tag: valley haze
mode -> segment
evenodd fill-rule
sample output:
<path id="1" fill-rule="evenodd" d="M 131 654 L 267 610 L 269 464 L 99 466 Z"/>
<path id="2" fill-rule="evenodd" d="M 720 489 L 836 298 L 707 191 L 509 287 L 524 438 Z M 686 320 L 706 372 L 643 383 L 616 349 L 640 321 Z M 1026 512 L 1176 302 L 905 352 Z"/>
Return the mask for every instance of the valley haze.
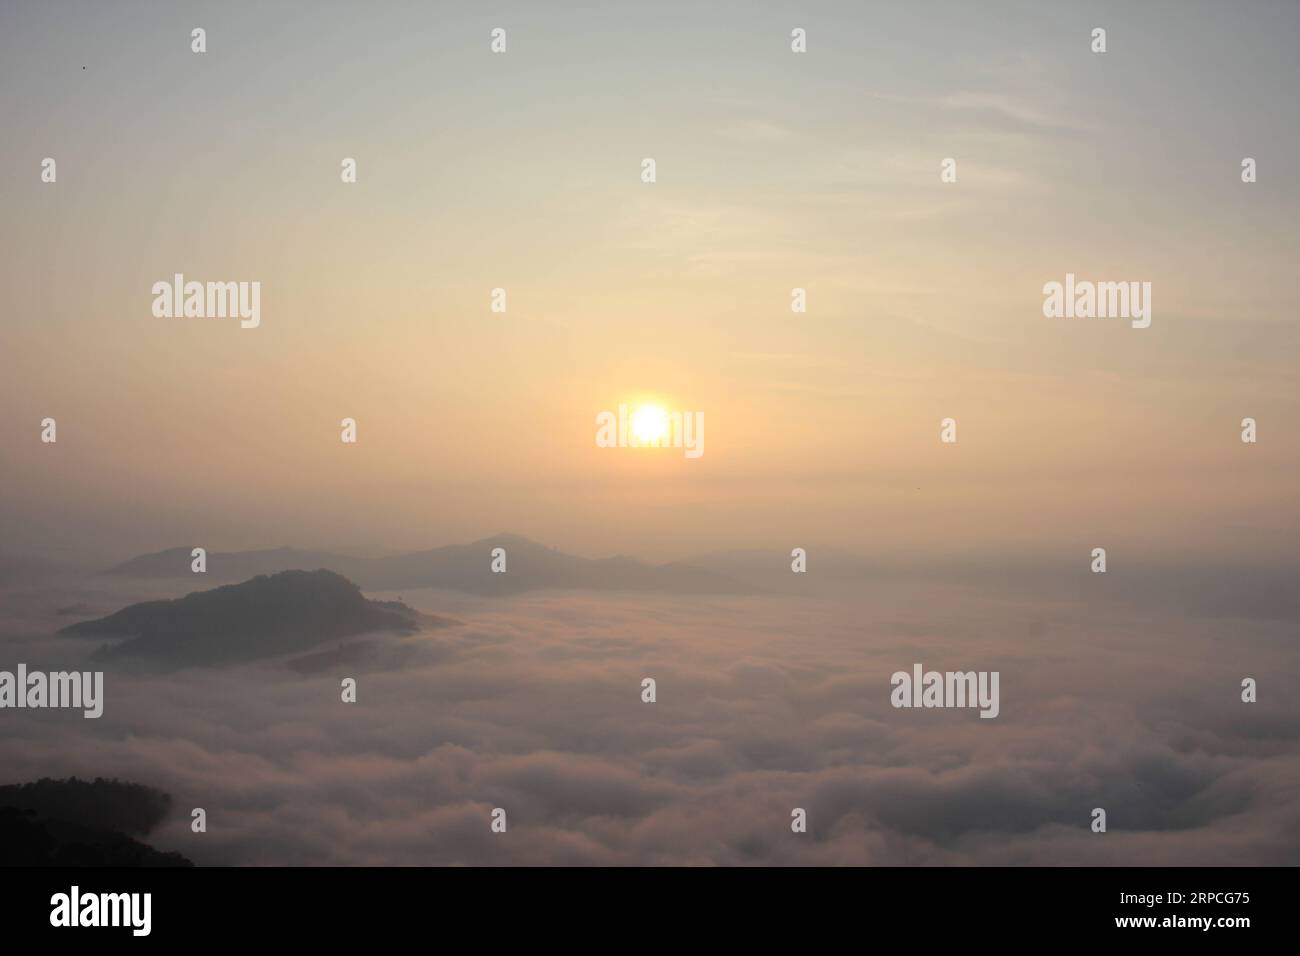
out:
<path id="1" fill-rule="evenodd" d="M 812 551 L 808 575 L 790 575 L 788 553 L 776 548 L 705 556 L 680 565 L 715 568 L 720 590 L 668 591 L 652 563 L 577 558 L 510 534 L 418 552 L 417 570 L 446 567 L 428 555 L 462 555 L 487 570 L 490 546 L 506 546 L 510 570 L 538 574 L 529 587 L 491 593 L 475 573 L 423 587 L 402 576 L 403 588 L 359 590 L 337 570 L 274 570 L 284 563 L 328 564 L 321 552 L 210 553 L 208 575 L 189 573 L 189 550 L 164 551 L 96 572 L 36 571 L 3 584 L 0 655 L 51 669 L 90 666 L 106 670 L 104 716 L 92 722 L 10 710 L 0 722 L 1 783 L 72 777 L 132 780 L 168 794 L 178 807 L 202 806 L 223 825 L 196 836 L 183 812 L 170 813 L 149 833 L 150 846 L 202 865 L 499 864 L 1294 864 L 1300 861 L 1300 817 L 1291 794 L 1300 778 L 1300 713 L 1284 688 L 1300 680 L 1294 649 L 1295 614 L 1281 576 L 1272 588 L 1213 569 L 1163 569 L 1163 587 L 1135 588 L 1076 567 L 1048 567 L 1017 585 L 1002 566 L 965 561 L 911 563 Z M 996 720 L 971 709 L 894 709 L 890 676 L 918 661 L 938 671 L 998 671 L 1001 701 Z M 332 633 L 312 624 L 330 604 L 299 599 L 299 582 L 367 615 Z M 1189 606 L 1188 596 L 1215 583 L 1234 612 Z M 1260 675 L 1261 702 L 1243 708 L 1235 674 Z M 510 840 L 495 840 L 486 823 L 494 806 L 511 810 Z M 401 555 L 347 567 L 414 576 Z M 789 833 L 790 808 L 808 809 L 809 833 Z M 1093 806 L 1111 814 L 1108 834 L 1088 831 Z M 357 680 L 357 704 L 339 702 L 340 678 Z M 226 586 L 216 572 L 223 564 L 254 577 Z M 590 588 L 544 568 L 592 572 Z M 641 702 L 642 678 L 656 679 L 658 702 Z M 274 586 L 276 604 L 250 598 Z"/>

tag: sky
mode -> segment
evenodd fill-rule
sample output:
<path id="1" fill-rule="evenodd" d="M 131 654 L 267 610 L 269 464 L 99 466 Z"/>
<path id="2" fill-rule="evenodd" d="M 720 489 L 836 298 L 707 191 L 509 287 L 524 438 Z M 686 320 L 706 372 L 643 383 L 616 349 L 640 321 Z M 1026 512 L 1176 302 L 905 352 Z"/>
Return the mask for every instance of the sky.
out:
<path id="1" fill-rule="evenodd" d="M 582 554 L 674 558 L 731 548 L 825 547 L 865 553 L 1062 555 L 1105 545 L 1157 562 L 1293 563 L 1297 529 L 1297 191 L 1289 170 L 1300 150 L 1296 7 L 1286 3 L 1015 4 L 713 3 L 602 4 L 9 4 L 0 11 L 0 193 L 5 242 L 0 264 L 0 513 L 5 553 L 106 559 L 186 544 L 228 549 L 300 545 L 375 550 L 427 547 L 510 530 Z M 705 415 L 706 453 L 595 447 L 595 415 L 641 401 Z M 153 316 L 151 285 L 180 271 L 193 280 L 261 282 L 261 324 Z M 1044 318 L 1042 285 L 1066 277 L 1152 283 L 1153 322 Z M 1245 416 L 1258 420 L 1258 443 L 1239 441 Z M 357 183 L 339 181 L 343 157 L 357 159 Z M 58 443 L 39 441 L 44 417 L 57 419 Z M 957 420 L 958 442 L 939 442 L 943 418 Z M 792 28 L 807 30 L 807 53 L 790 52 Z M 340 442 L 342 418 L 357 420 L 357 443 Z M 1258 182 L 1241 182 L 1242 157 L 1257 160 Z M 207 30 L 207 53 L 190 52 L 193 27 Z M 507 52 L 490 52 L 490 30 L 507 30 Z M 41 182 L 42 158 L 57 159 L 57 182 Z M 790 311 L 794 287 L 807 289 L 807 313 Z M 508 290 L 506 314 L 488 308 L 496 287 Z M 1089 49 L 1096 26 L 1107 29 L 1107 53 Z M 957 182 L 940 182 L 944 158 L 956 159 Z M 643 158 L 656 159 L 656 182 L 641 182 Z"/>

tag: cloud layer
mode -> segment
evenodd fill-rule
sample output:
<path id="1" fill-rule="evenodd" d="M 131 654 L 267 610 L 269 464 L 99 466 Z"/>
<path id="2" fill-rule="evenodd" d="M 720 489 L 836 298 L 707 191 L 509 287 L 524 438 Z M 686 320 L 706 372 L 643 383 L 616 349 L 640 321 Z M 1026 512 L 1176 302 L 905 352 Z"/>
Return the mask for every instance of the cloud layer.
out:
<path id="1" fill-rule="evenodd" d="M 375 638 L 308 669 L 280 661 L 159 676 L 110 669 L 102 720 L 52 710 L 0 712 L 0 762 L 7 782 L 48 775 L 121 776 L 171 792 L 179 812 L 150 838 L 203 864 L 1294 864 L 1300 861 L 1300 716 L 1286 690 L 1300 684 L 1286 624 L 1229 619 L 1199 620 L 1119 604 L 1014 601 L 926 581 L 896 582 L 841 599 L 786 597 L 717 598 L 542 593 L 504 600 L 407 590 L 404 601 L 466 622 L 460 628 Z M 974 710 L 895 710 L 889 704 L 889 675 L 916 662 L 938 670 L 999 670 L 1002 714 L 982 721 Z M 91 648 L 48 635 L 67 621 L 54 608 L 109 597 L 27 591 L 13 596 L 0 665 L 75 666 Z M 1259 680 L 1260 702 L 1240 703 L 1240 680 Z M 188 810 L 207 809 L 208 833 L 191 834 Z M 358 702 L 341 703 L 339 681 L 357 677 Z M 1108 833 L 1089 831 L 1093 807 L 1107 809 Z M 790 832 L 794 807 L 807 809 L 808 833 Z M 507 810 L 508 832 L 490 832 L 492 808 Z M 657 680 L 657 703 L 641 703 L 642 678 Z"/>

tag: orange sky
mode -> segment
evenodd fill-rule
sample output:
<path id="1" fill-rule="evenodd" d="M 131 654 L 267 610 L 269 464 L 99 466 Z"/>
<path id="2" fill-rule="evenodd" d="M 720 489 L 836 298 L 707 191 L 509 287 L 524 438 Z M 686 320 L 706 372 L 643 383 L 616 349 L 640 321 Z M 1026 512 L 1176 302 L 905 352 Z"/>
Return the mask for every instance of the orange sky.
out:
<path id="1" fill-rule="evenodd" d="M 1079 17 L 1045 10 L 1010 22 L 953 7 L 939 36 L 922 13 L 834 7 L 805 18 L 810 52 L 792 56 L 785 7 L 665 7 L 628 14 L 580 5 L 565 15 L 514 14 L 507 54 L 488 53 L 489 13 L 448 12 L 435 32 L 415 7 L 380 23 L 343 7 L 316 8 L 331 29 L 270 10 L 208 13 L 209 52 L 189 53 L 190 12 L 153 13 L 132 30 L 93 5 L 75 36 L 37 6 L 0 13 L 0 206 L 5 210 L 0 395 L 6 549 L 130 552 L 201 541 L 214 548 L 308 545 L 417 548 L 509 529 L 576 551 L 670 557 L 731 547 L 821 545 L 856 551 L 1056 551 L 1104 542 L 1180 557 L 1190 549 L 1286 556 L 1297 535 L 1297 195 L 1285 164 L 1298 153 L 1293 25 L 1266 11 L 1173 31 L 1166 16 L 1115 6 L 1106 16 L 1112 52 L 1092 55 Z M 595 448 L 595 414 L 643 396 L 706 416 L 706 454 Z M 1066 275 L 1153 283 L 1153 324 L 1043 318 L 1041 287 Z M 178 272 L 197 280 L 262 282 L 262 324 L 152 316 L 150 286 Z M 1260 182 L 1240 183 L 1240 157 L 1258 157 Z M 1259 444 L 1239 442 L 1242 417 L 1259 420 Z M 943 417 L 958 419 L 957 445 L 938 442 Z M 358 444 L 339 442 L 341 418 L 358 420 Z M 342 157 L 358 159 L 358 183 L 339 182 Z M 43 417 L 58 420 L 57 445 L 39 443 Z M 808 313 L 790 312 L 791 288 L 808 289 Z M 509 290 L 505 315 L 488 311 L 492 288 Z M 939 162 L 956 157 L 958 182 L 939 183 Z M 58 183 L 39 181 L 44 156 L 58 159 Z M 657 183 L 638 179 L 645 156 L 657 159 Z"/>

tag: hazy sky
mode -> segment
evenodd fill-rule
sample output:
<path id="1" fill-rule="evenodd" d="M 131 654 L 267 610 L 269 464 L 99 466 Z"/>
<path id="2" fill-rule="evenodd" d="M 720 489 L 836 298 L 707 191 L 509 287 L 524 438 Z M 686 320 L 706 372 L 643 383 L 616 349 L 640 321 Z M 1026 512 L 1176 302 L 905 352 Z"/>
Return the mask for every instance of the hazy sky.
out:
<path id="1" fill-rule="evenodd" d="M 1300 10 L 1292 3 L 995 4 L 739 3 L 72 4 L 0 4 L 0 489 L 4 549 L 125 554 L 176 545 L 423 547 L 509 529 L 576 551 L 671 556 L 744 546 L 837 546 L 858 551 L 1071 551 L 1105 545 L 1155 554 L 1288 555 L 1300 530 L 1297 288 Z M 706 415 L 705 455 L 595 447 L 595 414 L 645 399 Z M 1153 323 L 1044 318 L 1042 288 L 1065 277 L 1152 282 Z M 262 323 L 153 317 L 151 285 L 178 272 L 198 281 L 260 281 Z M 958 420 L 958 444 L 939 443 L 941 418 Z M 491 288 L 508 289 L 508 313 L 489 312 Z M 1245 416 L 1259 421 L 1258 445 L 1238 440 Z M 40 420 L 58 420 L 58 444 L 40 443 Z M 358 444 L 340 442 L 341 418 L 358 420 Z M 807 29 L 808 53 L 790 53 L 791 28 Z M 791 313 L 791 288 L 808 289 L 808 313 Z M 357 158 L 358 183 L 340 183 L 342 158 Z M 509 51 L 489 53 L 489 32 L 505 27 Z M 190 29 L 206 28 L 208 52 L 190 53 Z M 1108 53 L 1090 52 L 1090 31 L 1107 29 Z M 1242 184 L 1239 164 L 1255 157 L 1259 182 Z M 957 159 L 958 182 L 939 182 L 944 157 Z M 657 160 L 657 183 L 640 182 L 642 158 Z M 57 159 L 57 183 L 41 182 L 42 158 Z"/>

